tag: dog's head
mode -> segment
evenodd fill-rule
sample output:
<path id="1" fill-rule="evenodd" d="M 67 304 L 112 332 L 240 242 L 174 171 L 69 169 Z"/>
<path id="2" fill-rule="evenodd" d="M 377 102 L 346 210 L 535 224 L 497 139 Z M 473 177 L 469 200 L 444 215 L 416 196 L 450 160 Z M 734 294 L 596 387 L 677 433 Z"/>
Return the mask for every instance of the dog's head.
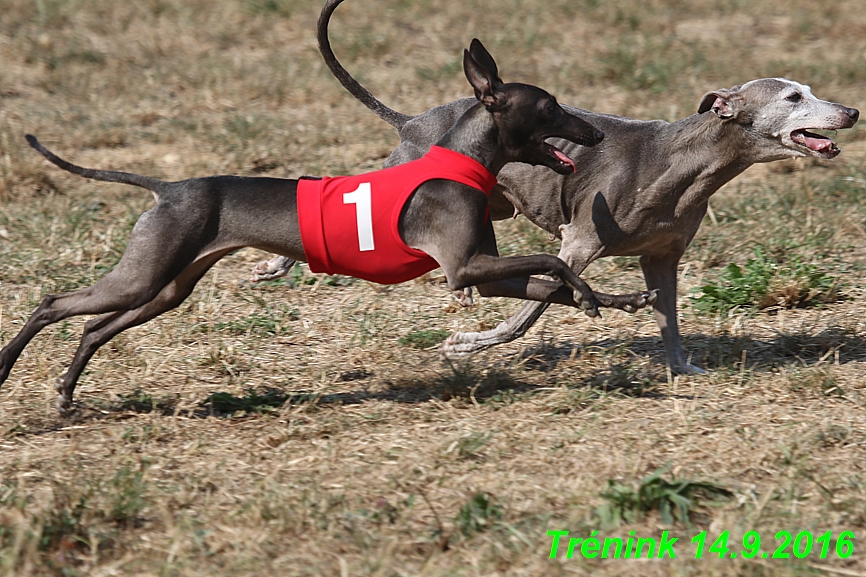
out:
<path id="1" fill-rule="evenodd" d="M 478 39 L 473 39 L 469 50 L 465 50 L 463 62 L 465 75 L 474 89 L 476 98 L 492 114 L 499 132 L 499 144 L 510 161 L 546 166 L 561 174 L 570 174 L 576 171 L 575 162 L 545 139 L 560 138 L 585 146 L 594 146 L 602 141 L 604 134 L 585 121 L 565 111 L 549 93 L 537 87 L 518 83 L 503 83 L 498 74 L 498 67 L 491 56 Z"/>
<path id="2" fill-rule="evenodd" d="M 858 119 L 860 111 L 839 104 L 820 100 L 812 94 L 810 87 L 787 79 L 775 78 L 753 80 L 741 86 L 713 91 L 704 96 L 698 109 L 699 113 L 711 112 L 726 122 L 733 122 L 746 125 L 760 140 L 754 143 L 762 147 L 762 161 L 805 156 L 824 158 L 834 158 L 841 150 L 829 137 L 810 131 L 817 130 L 838 130 L 852 127 Z"/>

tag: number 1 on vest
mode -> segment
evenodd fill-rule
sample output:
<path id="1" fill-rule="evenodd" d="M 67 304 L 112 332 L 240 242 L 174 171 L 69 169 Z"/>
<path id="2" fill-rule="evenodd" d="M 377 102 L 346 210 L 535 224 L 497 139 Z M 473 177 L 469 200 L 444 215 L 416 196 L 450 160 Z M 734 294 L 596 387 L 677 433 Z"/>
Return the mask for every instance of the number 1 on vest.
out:
<path id="1" fill-rule="evenodd" d="M 350 193 L 344 193 L 343 198 L 344 204 L 355 204 L 358 229 L 359 247 L 360 251 L 370 251 L 375 250 L 373 233 L 371 193 L 371 183 L 361 183 L 357 189 Z"/>

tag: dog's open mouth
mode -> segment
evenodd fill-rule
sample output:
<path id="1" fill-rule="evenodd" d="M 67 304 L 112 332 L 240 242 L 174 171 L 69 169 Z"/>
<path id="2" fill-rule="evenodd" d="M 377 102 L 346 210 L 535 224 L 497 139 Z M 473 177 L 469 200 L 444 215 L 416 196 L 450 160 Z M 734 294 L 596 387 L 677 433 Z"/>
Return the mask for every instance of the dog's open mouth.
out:
<path id="1" fill-rule="evenodd" d="M 545 145 L 549 154 L 556 158 L 561 167 L 569 169 L 573 173 L 577 172 L 575 163 L 561 150 L 549 143 L 545 142 Z"/>
<path id="2" fill-rule="evenodd" d="M 826 158 L 833 158 L 838 155 L 841 151 L 833 140 L 823 135 L 811 132 L 805 128 L 800 130 L 796 130 L 791 133 L 791 138 L 793 142 L 810 150 Z"/>

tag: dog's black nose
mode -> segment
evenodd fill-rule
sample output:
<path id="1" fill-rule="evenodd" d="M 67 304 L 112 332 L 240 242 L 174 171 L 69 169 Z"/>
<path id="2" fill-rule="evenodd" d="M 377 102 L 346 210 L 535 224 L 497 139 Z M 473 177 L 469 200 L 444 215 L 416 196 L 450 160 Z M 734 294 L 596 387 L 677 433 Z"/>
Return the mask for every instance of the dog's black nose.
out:
<path id="1" fill-rule="evenodd" d="M 852 108 L 848 108 L 846 111 L 847 114 L 852 121 L 855 122 L 858 120 L 859 116 L 859 110 Z"/>
<path id="2" fill-rule="evenodd" d="M 600 130 L 596 129 L 594 133 L 595 138 L 598 144 L 599 143 L 604 139 L 605 134 Z"/>

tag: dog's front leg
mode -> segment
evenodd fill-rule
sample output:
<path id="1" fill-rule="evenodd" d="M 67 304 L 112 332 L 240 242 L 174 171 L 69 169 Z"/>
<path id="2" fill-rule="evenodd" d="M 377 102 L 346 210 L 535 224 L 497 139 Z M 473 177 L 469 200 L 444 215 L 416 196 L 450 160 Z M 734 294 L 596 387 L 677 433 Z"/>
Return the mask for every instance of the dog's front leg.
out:
<path id="1" fill-rule="evenodd" d="M 680 254 L 672 254 L 659 257 L 641 256 L 640 263 L 648 289 L 661 291 L 658 298 L 654 305 L 654 313 L 661 332 L 669 366 L 674 374 L 705 374 L 704 370 L 690 363 L 682 346 L 677 317 L 677 272 Z"/>
<path id="2" fill-rule="evenodd" d="M 599 302 L 591 288 L 560 259 L 551 255 L 540 255 L 505 257 L 499 257 L 485 254 L 476 254 L 464 264 L 456 266 L 443 265 L 450 289 L 455 292 L 470 286 L 477 286 L 482 296 L 501 296 L 542 302 L 562 304 L 583 309 L 588 316 L 598 316 Z M 550 276 L 561 280 L 561 282 L 532 278 L 532 275 Z"/>
<path id="3" fill-rule="evenodd" d="M 511 281 L 489 283 L 478 287 L 483 296 L 509 296 L 526 299 L 530 298 L 536 302 L 526 302 L 517 313 L 490 330 L 481 332 L 459 332 L 452 334 L 442 345 L 440 351 L 445 358 L 455 358 L 474 354 L 491 347 L 515 340 L 525 335 L 544 312 L 551 302 L 574 305 L 568 302 L 562 303 L 567 297 L 564 293 L 558 295 L 559 300 L 548 298 L 558 284 L 538 279 L 524 279 L 525 285 L 516 285 Z M 575 276 L 579 276 L 586 266 L 600 254 L 602 248 L 591 242 L 577 242 L 568 235 L 563 233 L 563 245 L 559 257 L 569 265 Z M 593 292 L 594 297 L 601 306 L 616 308 L 629 312 L 654 304 L 657 297 L 657 290 L 626 295 L 609 295 L 602 293 Z"/>

